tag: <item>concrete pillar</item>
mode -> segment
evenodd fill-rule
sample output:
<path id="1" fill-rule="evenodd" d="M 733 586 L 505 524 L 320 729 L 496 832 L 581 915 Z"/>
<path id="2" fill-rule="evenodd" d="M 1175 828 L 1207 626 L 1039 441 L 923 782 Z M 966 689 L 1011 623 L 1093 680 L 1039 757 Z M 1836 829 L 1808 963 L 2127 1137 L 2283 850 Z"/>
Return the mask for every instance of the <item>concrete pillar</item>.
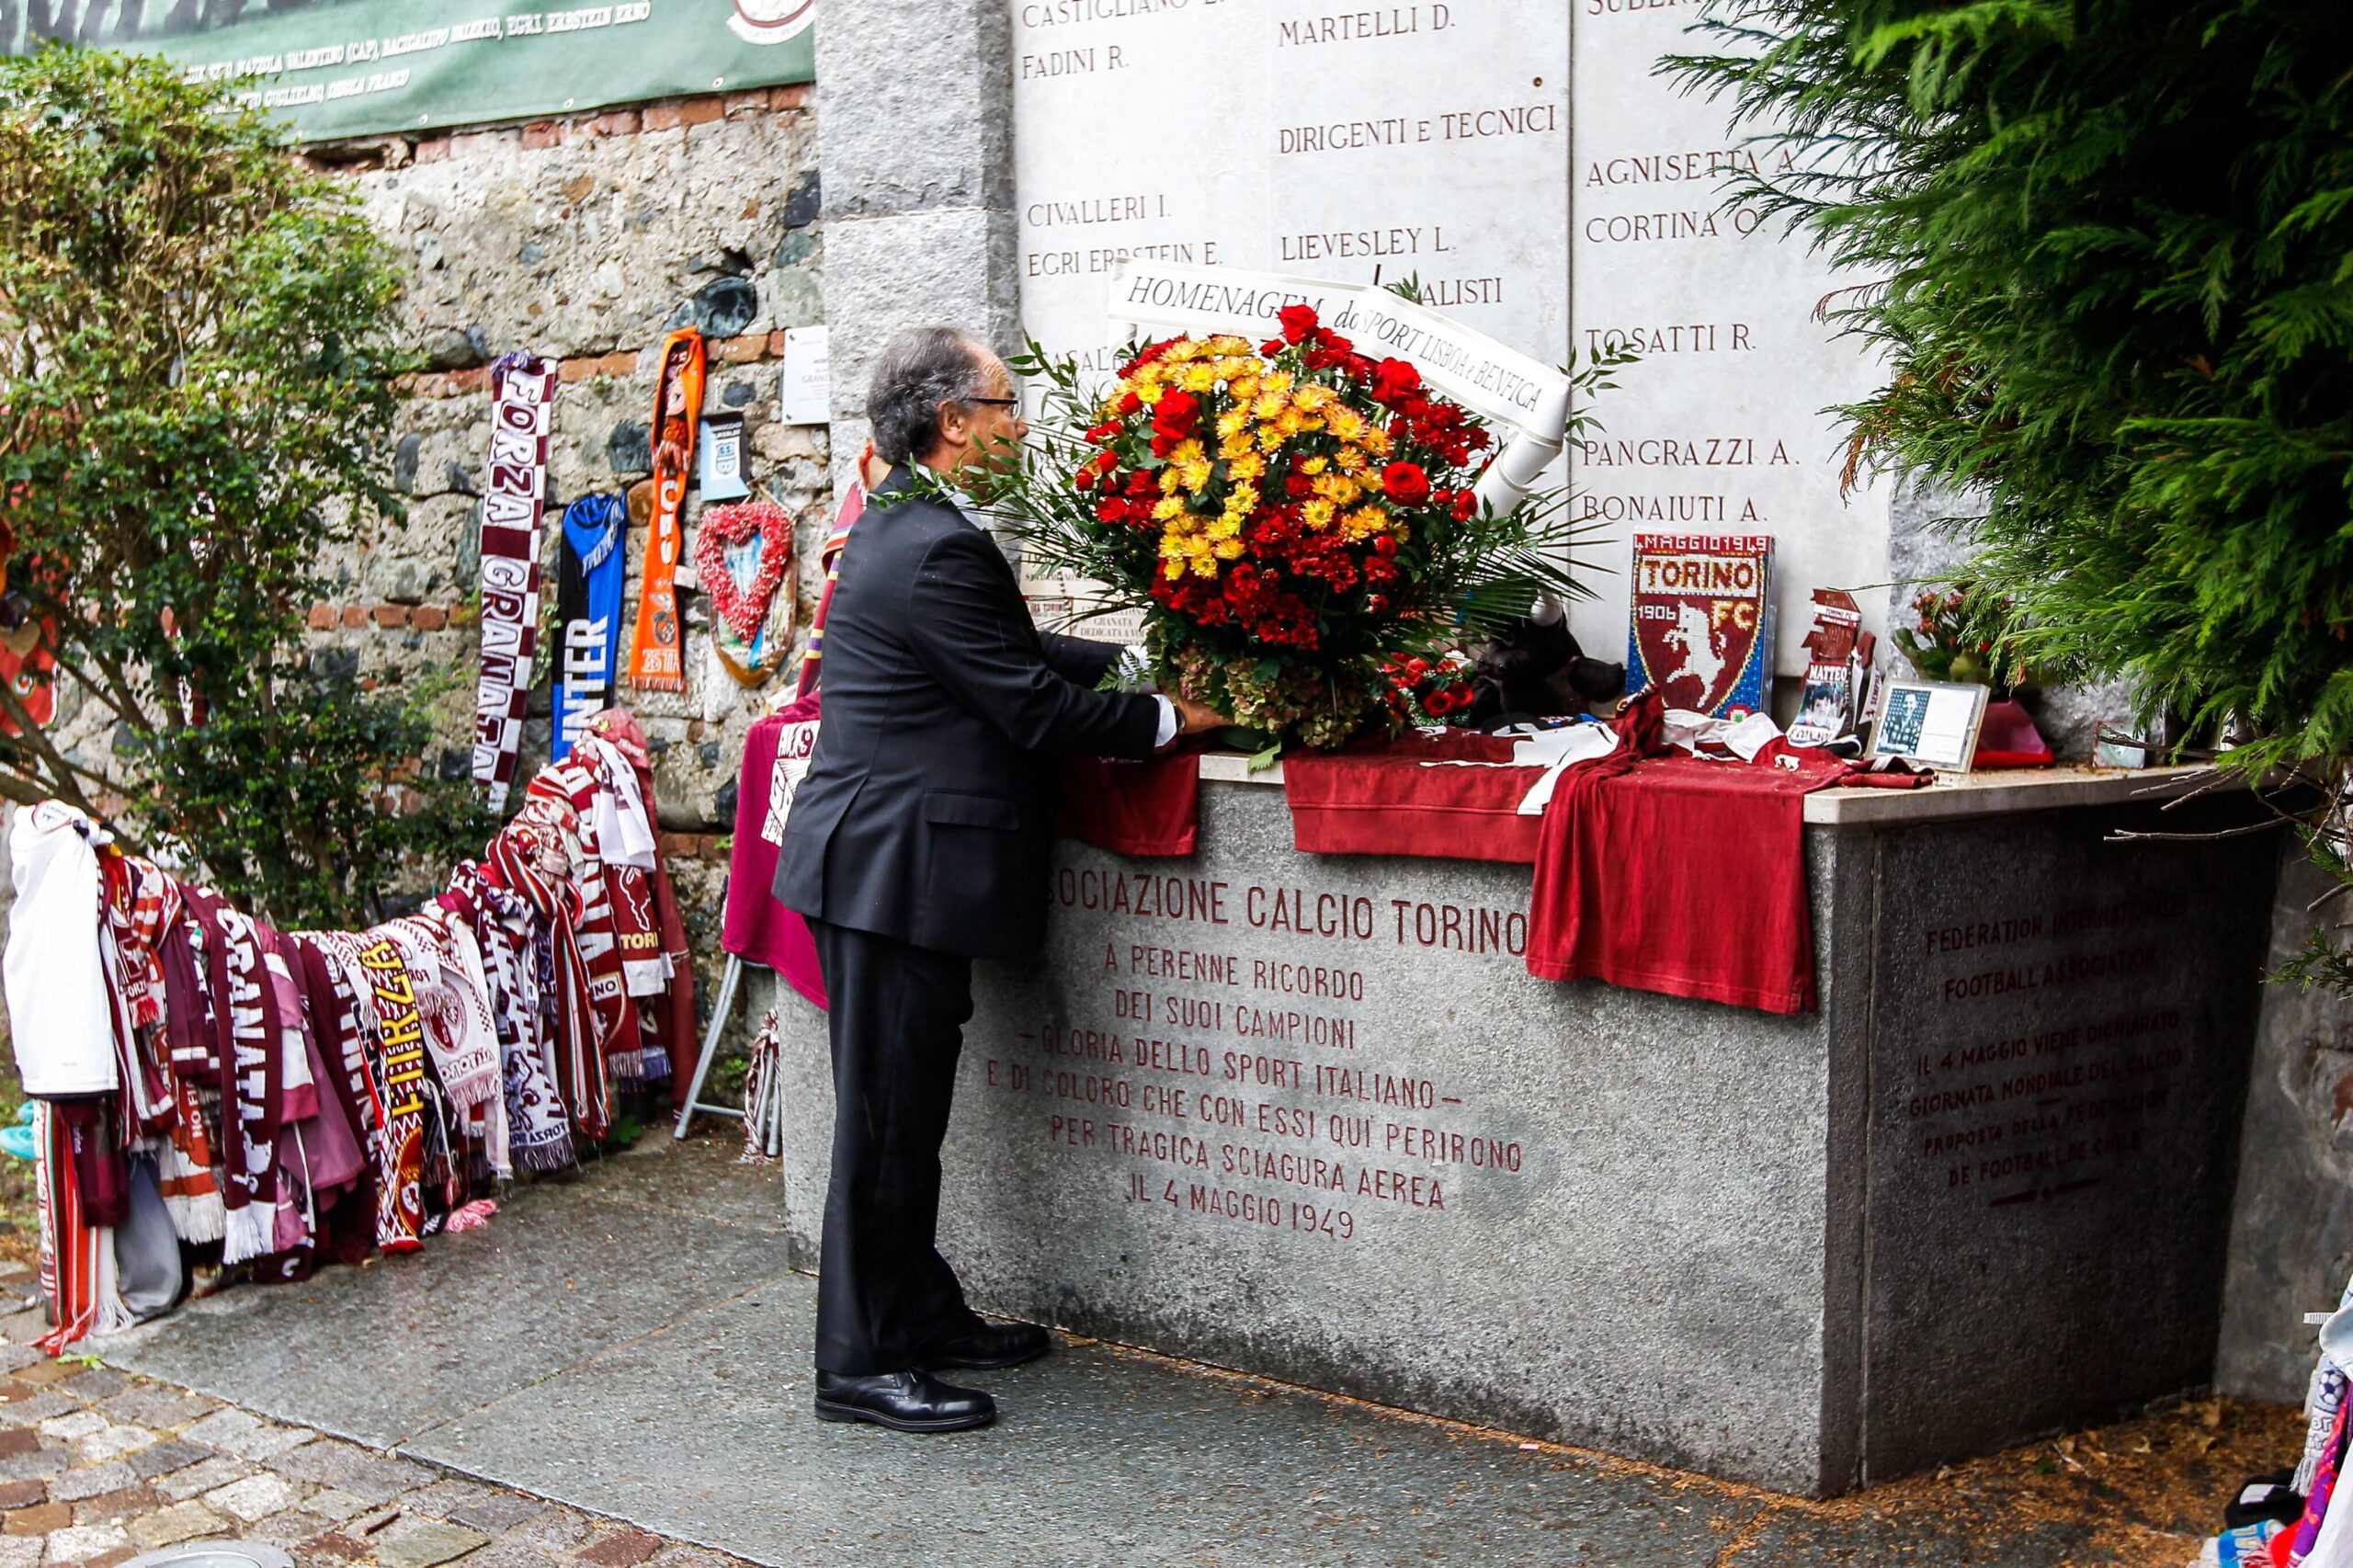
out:
<path id="1" fill-rule="evenodd" d="M 2216 1376 L 2221 1391 L 2243 1397 L 2284 1403 L 2301 1400 L 2313 1364 L 2316 1332 L 2302 1322 L 2304 1313 L 2334 1310 L 2353 1266 L 2353 1003 L 2326 990 L 2266 985 L 2245 1110 Z M 2309 907 L 2331 884 L 2300 844 L 2284 835 L 2267 968 L 2275 969 L 2302 949 L 2313 926 L 2342 918 L 2336 904 Z"/>
<path id="2" fill-rule="evenodd" d="M 946 0 L 916 8 L 894 0 L 830 0 L 816 41 L 835 479 L 844 483 L 868 436 L 864 409 L 868 380 L 878 351 L 898 330 L 929 324 L 970 328 L 1004 352 L 1018 346 L 1018 297 L 1013 187 L 1010 8 L 1000 0 Z"/>

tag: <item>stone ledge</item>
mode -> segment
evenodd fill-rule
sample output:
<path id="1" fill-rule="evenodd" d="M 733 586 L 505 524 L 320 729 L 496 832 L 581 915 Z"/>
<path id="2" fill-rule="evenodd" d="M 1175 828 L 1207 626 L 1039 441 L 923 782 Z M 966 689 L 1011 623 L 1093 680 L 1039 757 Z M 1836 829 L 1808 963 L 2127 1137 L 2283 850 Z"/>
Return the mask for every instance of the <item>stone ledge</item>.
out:
<path id="1" fill-rule="evenodd" d="M 307 612 L 306 624 L 310 631 L 356 630 L 370 627 L 382 631 L 436 631 L 472 624 L 476 616 L 469 604 L 421 605 L 385 601 L 374 604 L 358 603 L 340 606 L 321 602 L 312 605 Z"/>
<path id="2" fill-rule="evenodd" d="M 394 168 L 460 158 L 510 144 L 526 151 L 548 150 L 579 139 L 598 139 L 669 131 L 722 119 L 810 108 L 814 85 L 804 83 L 608 107 L 555 118 L 491 122 L 419 136 L 365 136 L 305 144 L 298 154 L 313 166 L 346 170 L 361 167 Z"/>
<path id="3" fill-rule="evenodd" d="M 2181 767 L 2131 770 L 2086 767 L 1989 771 L 1962 775 L 1942 775 L 1930 786 L 1906 790 L 1846 787 L 1821 790 L 1805 798 L 1804 821 L 1810 824 L 1846 826 L 1944 820 L 2099 804 L 2144 803 L 2176 799 L 2214 783 L 2212 770 L 2203 767 Z M 2234 781 L 2221 787 L 2235 790 L 2242 787 Z"/>
<path id="4" fill-rule="evenodd" d="M 415 373 L 395 379 L 394 392 L 412 398 L 436 399 L 488 393 L 488 365 L 460 370 Z M 559 381 L 568 385 L 600 375 L 620 378 L 653 370 L 652 358 L 659 349 L 655 347 L 558 360 Z M 708 341 L 709 357 L 714 363 L 741 364 L 779 358 L 784 354 L 784 331 L 777 331 Z"/>
<path id="5" fill-rule="evenodd" d="M 1805 798 L 1804 820 L 1808 824 L 1843 826 L 1943 820 L 2086 805 L 2159 801 L 2182 797 L 2211 780 L 2211 769 L 2183 767 L 2131 770 L 2075 767 L 1942 775 L 1931 785 L 1904 790 L 1847 786 L 1818 791 Z M 1206 782 L 1279 787 L 1285 778 L 1281 762 L 1252 773 L 1245 753 L 1211 751 L 1201 756 L 1199 776 Z"/>

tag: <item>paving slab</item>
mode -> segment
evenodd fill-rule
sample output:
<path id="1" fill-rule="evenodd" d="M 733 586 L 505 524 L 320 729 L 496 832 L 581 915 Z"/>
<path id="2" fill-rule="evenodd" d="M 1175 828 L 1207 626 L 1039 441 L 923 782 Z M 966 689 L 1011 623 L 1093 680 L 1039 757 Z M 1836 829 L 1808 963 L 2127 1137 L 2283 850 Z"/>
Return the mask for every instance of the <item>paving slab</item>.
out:
<path id="1" fill-rule="evenodd" d="M 312 1533 L 313 1558 L 434 1557 L 479 1533 L 498 1538 L 460 1560 L 489 1568 L 551 1568 L 551 1559 L 646 1558 L 643 1568 L 725 1568 L 716 1551 L 774 1568 L 831 1563 L 1011 1568 L 1581 1565 L 1585 1568 L 2176 1568 L 2236 1478 L 2290 1458 L 2302 1427 L 2293 1412 L 2212 1403 L 1821 1504 L 1416 1416 L 1085 1340 L 1032 1367 L 962 1376 L 998 1393 L 1005 1419 L 987 1431 L 926 1439 L 815 1422 L 808 1412 L 814 1282 L 785 1269 L 775 1173 L 741 1169 L 715 1140 L 606 1163 L 574 1182 L 519 1193 L 489 1229 L 436 1241 L 420 1257 L 325 1271 L 299 1288 L 242 1289 L 103 1347 L 111 1364 L 201 1388 L 229 1408 L 112 1464 L 213 1456 L 156 1481 L 153 1532 L 178 1528 L 173 1502 L 229 1488 L 222 1505 L 290 1504 L 249 1528 L 274 1537 Z M 192 1441 L 210 1430 L 229 1447 L 278 1446 L 274 1422 L 335 1434 L 249 1463 Z M 133 1390 L 119 1408 L 194 1420 L 210 1405 Z M 383 1551 L 445 1512 L 449 1522 L 397 1551 Z M 506 1489 L 484 1499 L 449 1471 Z"/>
<path id="2" fill-rule="evenodd" d="M 487 1227 L 432 1239 L 425 1251 L 358 1268 L 329 1268 L 301 1286 L 227 1290 L 99 1346 L 109 1363 L 378 1448 L 392 1448 L 426 1426 L 530 1383 L 768 1278 L 786 1267 L 780 1234 L 614 1199 L 591 1181 L 523 1191 Z"/>
<path id="3" fill-rule="evenodd" d="M 849 1559 L 880 1565 L 1017 1562 L 1033 1568 L 1100 1568 L 1100 1564 L 1595 1562 L 1706 1565 L 1757 1504 L 1651 1473 L 1619 1473 L 1306 1393 L 1216 1377 L 1108 1346 L 1077 1346 L 1032 1367 L 970 1378 L 998 1394 L 1006 1417 L 985 1431 L 925 1439 L 815 1422 L 808 1412 L 814 1282 L 795 1274 L 429 1431 L 406 1448 L 415 1457 L 628 1519 L 657 1532 L 779 1566 Z"/>

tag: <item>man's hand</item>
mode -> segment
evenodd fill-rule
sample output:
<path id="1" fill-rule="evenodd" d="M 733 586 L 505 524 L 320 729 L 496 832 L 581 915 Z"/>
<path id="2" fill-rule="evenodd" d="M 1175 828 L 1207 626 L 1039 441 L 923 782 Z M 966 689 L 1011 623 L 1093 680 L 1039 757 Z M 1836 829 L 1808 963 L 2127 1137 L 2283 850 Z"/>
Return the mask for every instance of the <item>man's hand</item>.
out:
<path id="1" fill-rule="evenodd" d="M 1176 707 L 1179 720 L 1178 738 L 1189 736 L 1226 726 L 1232 722 L 1207 706 L 1177 694 L 1169 693 L 1170 699 Z"/>

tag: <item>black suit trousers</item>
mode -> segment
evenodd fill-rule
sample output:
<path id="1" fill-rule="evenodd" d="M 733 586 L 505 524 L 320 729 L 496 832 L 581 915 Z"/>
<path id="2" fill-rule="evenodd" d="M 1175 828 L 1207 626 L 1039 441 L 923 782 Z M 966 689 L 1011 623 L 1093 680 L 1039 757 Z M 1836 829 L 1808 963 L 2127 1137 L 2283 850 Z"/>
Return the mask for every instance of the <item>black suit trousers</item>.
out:
<path id="1" fill-rule="evenodd" d="M 813 918 L 809 921 L 829 999 L 828 1021 L 836 1106 L 832 1165 L 822 1244 L 815 1350 L 816 1369 L 840 1375 L 875 1375 L 919 1366 L 927 1342 L 975 1324 L 955 1275 L 934 1245 L 941 1180 L 939 1153 L 950 1109 L 963 1024 L 972 1017 L 971 959 Z"/>

